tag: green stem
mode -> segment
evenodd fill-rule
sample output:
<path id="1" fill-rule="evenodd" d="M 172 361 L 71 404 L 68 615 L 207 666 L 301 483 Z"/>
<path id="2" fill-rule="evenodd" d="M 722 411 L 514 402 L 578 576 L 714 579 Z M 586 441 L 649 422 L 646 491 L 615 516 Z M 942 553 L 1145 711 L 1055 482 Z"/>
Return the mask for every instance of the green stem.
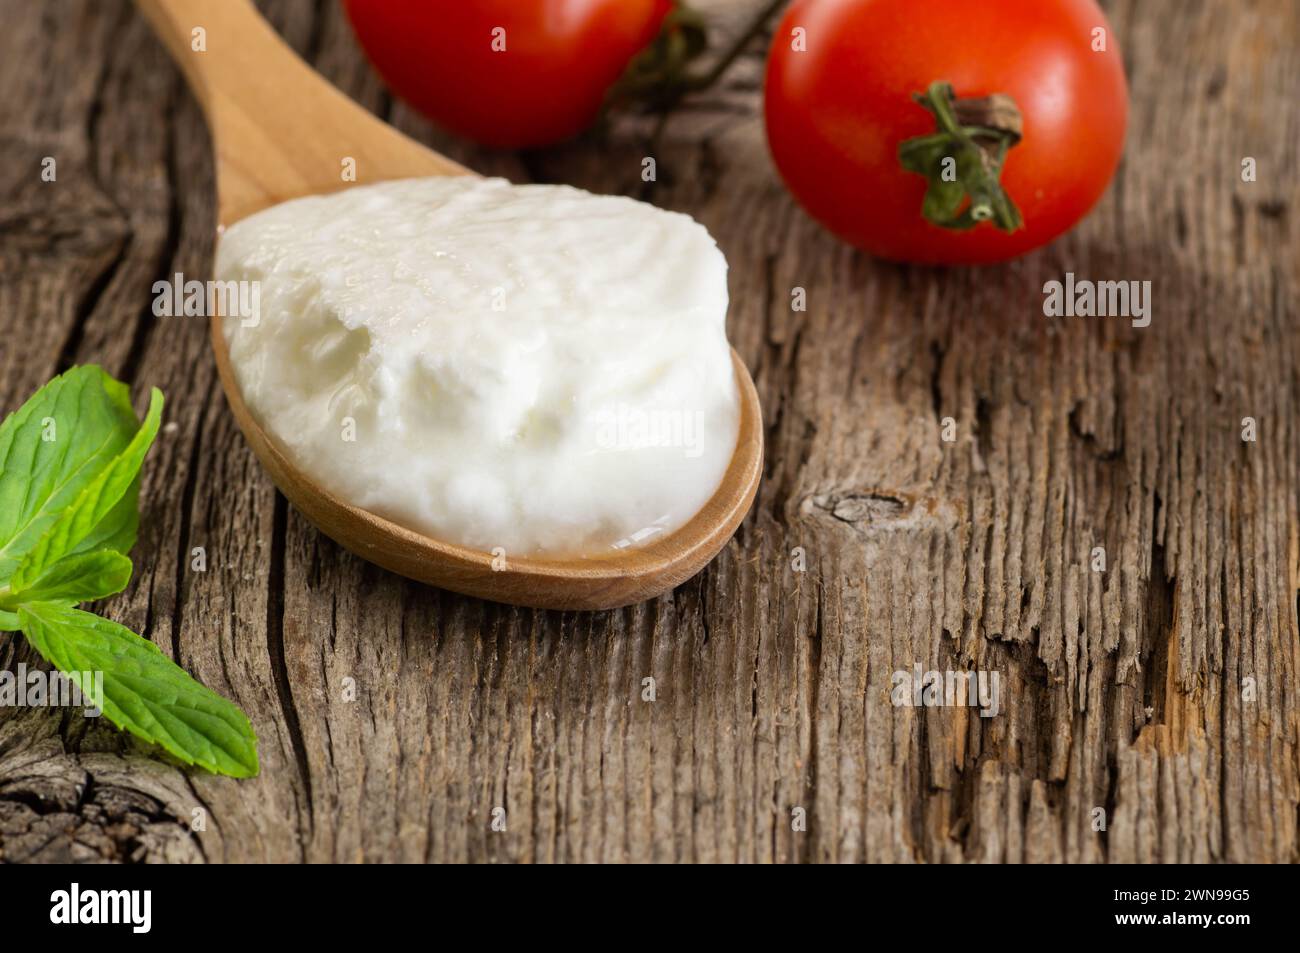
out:
<path id="1" fill-rule="evenodd" d="M 937 80 L 922 94 L 914 94 L 914 99 L 935 117 L 938 131 L 901 142 L 897 153 L 904 169 L 925 176 L 929 184 L 921 210 L 925 218 L 938 226 L 963 231 L 987 220 L 1003 231 L 1013 232 L 1024 224 L 1017 206 L 1001 187 L 1000 175 L 1008 150 L 1021 140 L 1021 115 L 1013 99 L 1003 94 L 958 101 L 949 83 Z"/>
<path id="2" fill-rule="evenodd" d="M 721 55 L 712 68 L 702 75 L 687 78 L 685 82 L 686 92 L 702 90 L 714 84 L 739 57 L 755 37 L 762 33 L 773 16 L 789 0 L 771 0 L 752 20 L 743 32 L 735 39 L 727 50 Z"/>
<path id="3" fill-rule="evenodd" d="M 787 0 L 769 0 L 707 71 L 693 72 L 690 66 L 707 47 L 707 19 L 697 11 L 679 0 L 666 19 L 659 37 L 635 59 L 607 97 L 607 104 L 636 103 L 648 111 L 658 111 L 665 117 L 686 96 L 713 86 L 763 31 L 774 15 Z"/>

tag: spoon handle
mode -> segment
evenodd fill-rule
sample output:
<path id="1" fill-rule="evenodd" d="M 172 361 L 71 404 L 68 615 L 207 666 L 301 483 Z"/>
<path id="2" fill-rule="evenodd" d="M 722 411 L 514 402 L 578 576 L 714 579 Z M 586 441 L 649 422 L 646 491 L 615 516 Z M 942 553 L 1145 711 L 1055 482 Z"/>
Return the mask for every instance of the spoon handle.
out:
<path id="1" fill-rule="evenodd" d="M 138 7 L 183 72 L 203 111 L 213 137 L 217 168 L 219 226 L 225 226 L 264 207 L 299 196 L 336 190 L 356 183 L 406 177 L 466 173 L 463 167 L 414 142 L 351 101 L 303 62 L 247 0 L 135 0 Z"/>

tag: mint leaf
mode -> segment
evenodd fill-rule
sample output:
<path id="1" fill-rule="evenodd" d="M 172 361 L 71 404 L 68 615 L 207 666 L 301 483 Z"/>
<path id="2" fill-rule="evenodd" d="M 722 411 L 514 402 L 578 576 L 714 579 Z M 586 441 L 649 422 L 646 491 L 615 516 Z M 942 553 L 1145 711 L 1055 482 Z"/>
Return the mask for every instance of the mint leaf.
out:
<path id="1" fill-rule="evenodd" d="M 12 575 L 21 560 L 65 509 L 106 466 L 126 448 L 140 427 L 131 406 L 127 387 L 108 376 L 98 366 L 88 365 L 72 369 L 49 382 L 0 425 L 0 585 Z M 119 530 L 131 524 L 129 519 L 118 512 Z"/>
<path id="2" fill-rule="evenodd" d="M 151 643 L 115 623 L 73 608 L 77 603 L 103 598 L 126 587 L 133 568 L 127 556 L 138 531 L 139 470 L 160 426 L 163 398 L 155 388 L 143 424 L 136 420 L 126 387 L 94 366 L 75 368 L 48 383 L 0 425 L 0 631 L 21 631 L 43 657 L 79 685 L 82 671 L 101 673 L 105 696 L 98 701 L 111 723 L 163 748 L 185 763 L 239 778 L 258 773 L 256 740 L 248 719 L 237 707 L 196 682 Z"/>
<path id="3" fill-rule="evenodd" d="M 132 563 L 127 557 L 115 551 L 104 550 L 91 553 L 74 554 L 57 561 L 29 585 L 6 594 L 0 589 L 0 609 L 13 610 L 25 603 L 42 602 L 56 603 L 69 606 L 110 596 L 126 588 L 132 573 Z"/>
<path id="4" fill-rule="evenodd" d="M 250 777 L 259 773 L 255 735 L 247 717 L 235 705 L 198 683 L 149 642 L 116 623 L 79 610 L 46 602 L 21 605 L 16 615 L 23 632 L 40 654 L 71 678 L 84 671 L 103 672 L 103 713 L 112 723 L 149 742 L 156 743 L 183 762 L 234 777 Z"/>
<path id="5" fill-rule="evenodd" d="M 105 549 L 127 555 L 135 543 L 139 520 L 138 503 L 140 484 L 140 478 L 138 474 L 132 484 L 116 505 L 101 521 L 90 534 L 77 545 L 73 552 L 88 552 Z"/>
<path id="6" fill-rule="evenodd" d="M 16 590 L 25 588 L 51 565 L 78 547 L 117 506 L 133 485 L 144 458 L 160 426 L 163 398 L 159 389 L 153 388 L 147 417 L 125 448 L 85 485 L 75 499 L 59 513 L 55 520 L 22 559 L 12 577 L 11 587 Z"/>

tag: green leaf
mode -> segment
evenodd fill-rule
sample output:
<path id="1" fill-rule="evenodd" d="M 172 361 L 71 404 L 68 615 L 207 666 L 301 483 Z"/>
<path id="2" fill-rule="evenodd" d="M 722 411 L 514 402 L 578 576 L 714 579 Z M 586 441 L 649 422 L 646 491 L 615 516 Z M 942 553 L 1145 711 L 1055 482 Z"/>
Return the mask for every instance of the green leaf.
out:
<path id="1" fill-rule="evenodd" d="M 12 575 L 21 560 L 65 509 L 130 442 L 140 427 L 131 406 L 127 387 L 108 376 L 98 366 L 88 365 L 72 369 L 49 382 L 0 425 L 0 585 Z"/>
<path id="2" fill-rule="evenodd" d="M 146 741 L 159 745 L 183 762 L 234 777 L 250 777 L 259 773 L 255 735 L 247 717 L 238 707 L 198 683 L 165 656 L 154 644 L 136 635 L 121 625 L 82 611 L 46 602 L 20 606 L 17 617 L 28 640 L 47 661 L 75 680 L 78 672 L 103 672 L 103 713 L 112 723 Z"/>
<path id="3" fill-rule="evenodd" d="M 133 567 L 129 558 L 115 551 L 104 550 L 91 553 L 81 553 L 68 556 L 51 565 L 39 578 L 29 585 L 0 597 L 0 609 L 13 610 L 26 603 L 45 602 L 71 606 L 81 602 L 93 601 L 115 594 L 125 588 L 130 579 Z"/>
<path id="4" fill-rule="evenodd" d="M 94 534 L 99 526 L 110 514 L 121 515 L 117 507 L 134 485 L 144 458 L 156 435 L 160 424 L 163 401 L 162 393 L 154 387 L 146 419 L 124 449 L 102 468 L 98 474 L 86 484 L 74 500 L 62 511 L 20 562 L 12 577 L 11 587 L 16 591 L 27 587 L 49 567 L 66 555 L 74 552 L 83 541 Z"/>
<path id="5" fill-rule="evenodd" d="M 139 520 L 138 502 L 140 487 L 140 478 L 138 474 L 131 486 L 114 507 L 101 521 L 94 531 L 79 543 L 73 551 L 75 553 L 96 551 L 106 549 L 128 555 L 136 540 Z"/>
<path id="6" fill-rule="evenodd" d="M 117 624 L 73 608 L 76 603 L 107 597 L 127 586 L 133 568 L 127 556 L 138 531 L 139 470 L 160 426 L 163 395 L 154 388 L 144 423 L 136 421 L 126 387 L 92 366 L 75 368 L 50 382 L 0 425 L 0 631 L 22 630 L 34 649 L 87 692 L 94 687 L 79 684 L 83 672 L 99 673 L 104 696 L 95 700 L 113 724 L 165 749 L 185 763 L 240 778 L 258 773 L 256 737 L 246 716 L 236 706 L 200 685 L 149 642 Z"/>

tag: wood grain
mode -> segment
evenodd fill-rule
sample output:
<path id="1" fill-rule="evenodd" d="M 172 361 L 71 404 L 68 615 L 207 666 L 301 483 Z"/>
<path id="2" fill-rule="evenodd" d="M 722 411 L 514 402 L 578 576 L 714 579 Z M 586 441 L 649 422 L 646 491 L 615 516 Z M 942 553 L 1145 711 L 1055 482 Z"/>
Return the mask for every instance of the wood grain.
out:
<path id="1" fill-rule="evenodd" d="M 134 4 L 189 81 L 189 88 L 204 112 L 213 142 L 217 185 L 217 223 L 221 228 L 274 204 L 309 195 L 336 191 L 348 185 L 342 174 L 345 161 L 351 163 L 354 181 L 466 174 L 468 170 L 394 130 L 310 70 L 247 0 L 135 0 Z"/>
<path id="2" fill-rule="evenodd" d="M 174 769 L 106 725 L 43 709 L 0 709 L 0 856 L 7 860 L 612 861 L 1297 861 L 1300 857 L 1298 452 L 1300 125 L 1300 8 L 1287 0 L 1109 3 L 1134 94 L 1127 154 L 1111 192 L 1077 231 L 1045 250 L 1002 268 L 945 271 L 882 265 L 837 244 L 791 204 L 766 157 L 758 108 L 761 60 L 757 49 L 715 90 L 691 100 L 662 128 L 632 117 L 567 147 L 521 155 L 479 152 L 434 132 L 381 91 L 334 4 L 286 0 L 263 7 L 287 40 L 348 95 L 456 160 L 482 172 L 636 195 L 696 215 L 713 231 L 731 263 L 731 339 L 753 372 L 765 410 L 768 464 L 753 513 L 715 563 L 666 597 L 611 613 L 561 613 L 504 608 L 407 582 L 339 550 L 275 494 L 224 407 L 201 321 L 152 317 L 150 284 L 173 273 L 208 276 L 214 223 L 210 146 L 197 110 L 161 49 L 125 2 L 0 0 L 0 332 L 0 408 L 11 409 L 60 367 L 87 360 L 168 395 L 168 425 L 147 463 L 133 586 L 102 607 L 247 709 L 261 738 L 262 776 L 242 783 Z M 1043 318 L 1042 284 L 1069 271 L 1095 279 L 1153 281 L 1153 322 Z M 914 666 L 998 672 L 1001 713 L 891 705 L 892 674 Z M 35 660 L 20 639 L 0 642 L 0 669 Z M 713 3 L 724 30 L 743 21 L 749 3 Z M 57 183 L 40 181 L 41 157 L 58 157 Z M 642 157 L 656 157 L 658 181 L 641 182 Z M 208 571 L 189 570 L 195 546 L 206 547 Z M 808 311 L 791 310 L 792 288 L 807 289 Z M 1256 159 L 1258 181 L 1241 181 L 1242 158 Z"/>

